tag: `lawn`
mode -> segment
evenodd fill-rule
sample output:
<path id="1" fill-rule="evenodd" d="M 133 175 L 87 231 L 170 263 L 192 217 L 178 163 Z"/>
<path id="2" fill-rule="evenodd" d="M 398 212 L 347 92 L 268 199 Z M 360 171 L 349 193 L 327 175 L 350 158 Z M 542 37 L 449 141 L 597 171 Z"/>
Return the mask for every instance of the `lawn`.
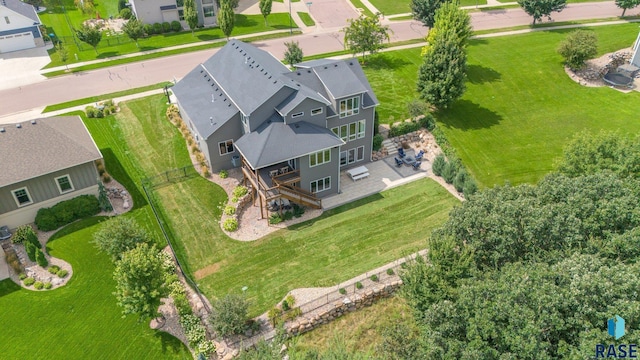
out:
<path id="1" fill-rule="evenodd" d="M 191 359 L 190 353 L 180 341 L 168 334 L 151 330 L 146 322 L 138 322 L 135 316 L 122 317 L 114 295 L 115 283 L 112 278 L 113 266 L 107 255 L 99 253 L 88 240 L 96 229 L 99 218 L 92 218 L 71 225 L 70 229 L 62 230 L 69 233 L 49 242 L 47 247 L 50 254 L 70 262 L 73 268 L 73 277 L 66 286 L 52 291 L 38 292 L 23 289 L 8 279 L 0 282 L 0 309 L 0 321 L 3 331 L 0 349 L 3 359 L 180 359 Z"/>
<path id="2" fill-rule="evenodd" d="M 577 132 L 584 130 L 596 132 L 602 129 L 617 130 L 625 134 L 636 134 L 640 129 L 640 123 L 634 120 L 640 108 L 640 93 L 625 94 L 608 88 L 585 88 L 573 82 L 564 72 L 561 59 L 555 50 L 568 31 L 541 32 L 471 41 L 469 48 L 467 91 L 461 100 L 436 115 L 449 140 L 478 181 L 485 186 L 508 181 L 515 184 L 526 182 L 534 183 L 553 170 L 553 163 L 561 154 L 562 147 Z M 407 117 L 406 103 L 417 96 L 415 89 L 415 78 L 420 59 L 420 48 L 382 54 L 368 62 L 365 71 L 381 104 L 379 108 L 381 122 L 391 122 Z M 593 27 L 599 39 L 599 50 L 601 54 L 631 46 L 636 36 L 637 24 Z"/>
<path id="3" fill-rule="evenodd" d="M 306 12 L 297 12 L 298 15 L 303 22 L 306 26 L 314 26 L 315 24 L 315 22 L 311 16 Z"/>

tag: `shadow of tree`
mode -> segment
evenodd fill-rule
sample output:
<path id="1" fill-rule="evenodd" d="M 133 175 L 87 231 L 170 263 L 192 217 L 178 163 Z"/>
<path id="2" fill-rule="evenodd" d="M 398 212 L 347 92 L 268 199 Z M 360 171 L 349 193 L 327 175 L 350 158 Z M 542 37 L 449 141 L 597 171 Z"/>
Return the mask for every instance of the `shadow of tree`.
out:
<path id="1" fill-rule="evenodd" d="M 493 111 L 483 107 L 466 99 L 456 101 L 449 109 L 442 110 L 437 113 L 438 120 L 445 126 L 464 130 L 468 130 L 488 128 L 498 124 L 502 119 L 501 115 Z"/>
<path id="2" fill-rule="evenodd" d="M 473 84 L 482 84 L 499 80 L 501 78 L 501 74 L 493 69 L 480 65 L 468 65 L 467 72 L 467 80 Z"/>
<path id="3" fill-rule="evenodd" d="M 185 346 L 181 341 L 172 335 L 168 333 L 161 331 L 157 331 L 154 333 L 154 337 L 158 338 L 162 345 L 162 353 L 165 354 L 169 353 L 172 354 L 179 354 Z"/>
<path id="4" fill-rule="evenodd" d="M 125 187 L 131 196 L 133 201 L 133 206 L 132 210 L 146 205 L 147 203 L 146 199 L 129 175 L 123 167 L 120 161 L 111 148 L 102 148 L 100 150 L 103 156 L 108 173 Z"/>
<path id="5" fill-rule="evenodd" d="M 18 291 L 22 288 L 20 286 L 16 284 L 10 279 L 6 279 L 2 281 L 0 281 L 0 297 L 8 295 L 16 291 Z"/>

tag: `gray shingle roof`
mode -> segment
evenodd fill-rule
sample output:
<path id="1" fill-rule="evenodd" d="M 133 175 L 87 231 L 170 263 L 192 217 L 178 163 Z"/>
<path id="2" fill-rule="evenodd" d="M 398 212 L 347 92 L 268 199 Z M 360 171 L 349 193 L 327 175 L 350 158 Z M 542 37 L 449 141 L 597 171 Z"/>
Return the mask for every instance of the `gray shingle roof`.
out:
<path id="1" fill-rule="evenodd" d="M 330 94 L 335 98 L 342 98 L 348 96 L 365 92 L 367 89 L 354 73 L 347 62 L 341 61 L 337 61 L 332 64 L 323 65 L 314 67 L 313 69 Z M 353 64 L 358 62 L 354 60 L 351 60 L 352 65 Z"/>
<path id="2" fill-rule="evenodd" d="M 173 92 L 179 100 L 181 107 L 181 111 L 185 111 L 202 137 L 206 139 L 236 114 L 238 113 L 238 109 L 222 90 L 220 84 L 210 77 L 205 68 L 201 64 L 190 72 L 180 81 L 171 88 Z"/>
<path id="3" fill-rule="evenodd" d="M 4 186 L 89 162 L 102 158 L 101 154 L 81 119 L 76 116 L 36 119 L 34 125 L 29 121 L 18 124 L 22 126 L 18 129 L 17 124 L 0 125 L 4 130 L 0 135 L 0 188 Z"/>
<path id="4" fill-rule="evenodd" d="M 0 0 L 0 5 L 4 6 L 34 21 L 35 23 L 40 24 L 40 21 L 35 9 L 32 5 L 27 4 L 19 0 Z"/>
<path id="5" fill-rule="evenodd" d="M 344 142 L 328 129 L 305 122 L 299 122 L 288 125 L 274 118 L 264 124 L 255 131 L 244 135 L 234 143 L 236 147 L 254 169 L 258 169 L 312 153 L 344 144 Z"/>

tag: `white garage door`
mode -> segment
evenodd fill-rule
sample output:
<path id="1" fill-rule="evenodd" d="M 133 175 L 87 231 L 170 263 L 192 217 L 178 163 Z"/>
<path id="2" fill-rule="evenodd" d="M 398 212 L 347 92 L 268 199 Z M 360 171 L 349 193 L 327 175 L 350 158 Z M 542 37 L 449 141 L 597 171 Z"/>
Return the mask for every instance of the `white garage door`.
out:
<path id="1" fill-rule="evenodd" d="M 35 47 L 35 44 L 32 32 L 25 32 L 27 33 L 8 35 L 4 36 L 0 36 L 0 53 L 4 53 L 14 51 L 26 49 Z"/>

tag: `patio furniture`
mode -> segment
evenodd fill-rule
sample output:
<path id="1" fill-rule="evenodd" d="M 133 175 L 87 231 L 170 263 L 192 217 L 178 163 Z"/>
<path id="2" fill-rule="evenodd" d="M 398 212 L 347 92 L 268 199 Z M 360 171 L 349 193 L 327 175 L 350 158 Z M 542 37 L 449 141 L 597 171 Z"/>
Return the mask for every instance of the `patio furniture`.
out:
<path id="1" fill-rule="evenodd" d="M 283 166 L 285 167 L 281 167 L 279 171 L 280 171 L 280 174 L 284 174 L 288 172 L 289 172 L 289 166 Z"/>
<path id="2" fill-rule="evenodd" d="M 364 166 L 360 166 L 355 168 L 348 170 L 347 171 L 348 174 L 353 181 L 356 181 L 360 179 L 368 177 L 370 175 L 367 168 Z"/>
<path id="3" fill-rule="evenodd" d="M 403 148 L 398 148 L 398 153 L 401 159 L 405 157 L 406 155 L 406 154 Z"/>
<path id="4" fill-rule="evenodd" d="M 402 159 L 402 160 L 406 166 L 411 166 L 416 163 L 416 161 L 413 157 L 409 156 L 407 156 Z"/>
<path id="5" fill-rule="evenodd" d="M 9 230 L 8 226 L 3 226 L 1 227 L 0 228 L 0 240 L 4 240 L 9 239 L 12 235 L 10 231 Z"/>
<path id="6" fill-rule="evenodd" d="M 424 151 L 423 150 L 419 150 L 421 151 L 415 156 L 415 160 L 418 161 L 422 159 L 424 155 Z"/>
<path id="7" fill-rule="evenodd" d="M 268 172 L 270 173 L 269 174 L 271 178 L 272 178 L 278 175 L 279 173 L 279 171 L 277 170 L 272 170 Z"/>
<path id="8" fill-rule="evenodd" d="M 279 210 L 280 208 L 280 204 L 275 200 L 273 200 L 269 202 L 267 208 L 268 210 L 274 212 Z"/>
<path id="9" fill-rule="evenodd" d="M 292 208 L 290 201 L 287 199 L 281 199 L 281 205 L 282 209 L 287 210 L 293 209 Z"/>
<path id="10" fill-rule="evenodd" d="M 415 171 L 419 170 L 422 162 L 420 161 L 415 162 L 413 165 L 412 164 L 414 170 L 417 170 Z"/>
<path id="11" fill-rule="evenodd" d="M 404 163 L 401 159 L 399 159 L 396 157 L 394 157 L 395 162 L 397 167 L 401 167 Z"/>

